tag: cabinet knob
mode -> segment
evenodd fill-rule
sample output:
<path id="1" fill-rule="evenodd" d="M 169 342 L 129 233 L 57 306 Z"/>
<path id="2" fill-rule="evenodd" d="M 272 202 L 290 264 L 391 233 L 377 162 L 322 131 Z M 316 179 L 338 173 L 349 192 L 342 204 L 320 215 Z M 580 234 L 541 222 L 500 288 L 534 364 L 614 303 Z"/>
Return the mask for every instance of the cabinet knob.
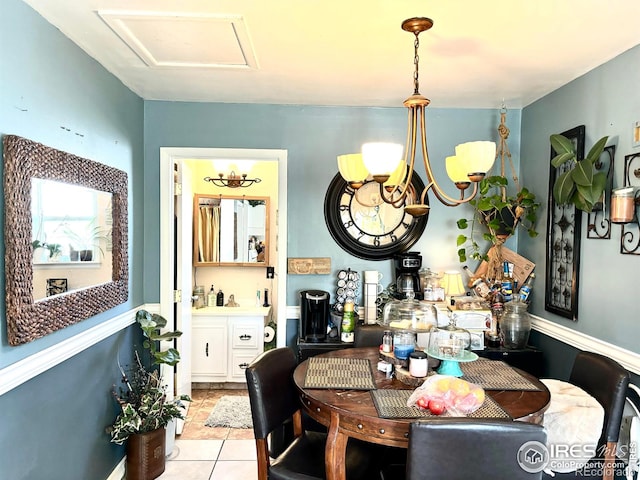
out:
<path id="1" fill-rule="evenodd" d="M 209 354 L 209 344 L 207 341 L 205 348 L 205 354 L 208 358 Z"/>
<path id="2" fill-rule="evenodd" d="M 252 338 L 251 335 L 245 334 L 241 335 L 239 337 L 240 340 L 250 340 Z"/>
<path id="3" fill-rule="evenodd" d="M 244 369 L 245 369 L 250 365 L 247 363 L 241 363 L 240 365 L 239 363 L 239 368 Z"/>

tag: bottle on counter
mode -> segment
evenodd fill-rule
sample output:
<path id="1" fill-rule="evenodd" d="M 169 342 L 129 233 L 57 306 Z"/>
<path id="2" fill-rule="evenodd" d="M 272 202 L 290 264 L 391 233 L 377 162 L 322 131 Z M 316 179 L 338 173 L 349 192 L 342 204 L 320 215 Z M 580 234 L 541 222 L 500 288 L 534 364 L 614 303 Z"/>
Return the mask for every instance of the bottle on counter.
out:
<path id="1" fill-rule="evenodd" d="M 519 290 L 519 297 L 521 302 L 528 302 L 531 291 L 533 287 L 533 283 L 535 279 L 535 273 L 531 273 Z"/>
<path id="2" fill-rule="evenodd" d="M 355 320 L 354 306 L 353 302 L 347 301 L 344 305 L 341 327 L 341 341 L 347 343 L 354 343 Z"/>
<path id="3" fill-rule="evenodd" d="M 264 302 L 262 306 L 264 307 L 268 307 L 269 305 L 268 293 L 269 291 L 266 287 L 264 290 Z"/>
<path id="4" fill-rule="evenodd" d="M 219 306 L 224 306 L 224 294 L 221 289 L 219 289 L 217 294 L 216 301 L 216 305 Z"/>
<path id="5" fill-rule="evenodd" d="M 382 351 L 386 353 L 391 353 L 393 350 L 393 338 L 392 331 L 390 330 L 384 330 L 382 341 Z"/>
<path id="6" fill-rule="evenodd" d="M 206 303 L 208 307 L 212 307 L 216 306 L 216 296 L 214 288 L 214 285 L 212 284 L 210 289 L 207 295 L 207 301 Z"/>
<path id="7" fill-rule="evenodd" d="M 468 266 L 464 265 L 462 271 L 463 277 L 466 287 L 471 288 L 476 280 L 477 280 L 471 272 Z"/>
<path id="8" fill-rule="evenodd" d="M 501 281 L 501 286 L 502 294 L 504 298 L 504 302 L 510 302 L 513 298 L 513 279 L 510 272 L 509 266 L 509 262 L 504 261 L 503 264 L 503 273 Z"/>

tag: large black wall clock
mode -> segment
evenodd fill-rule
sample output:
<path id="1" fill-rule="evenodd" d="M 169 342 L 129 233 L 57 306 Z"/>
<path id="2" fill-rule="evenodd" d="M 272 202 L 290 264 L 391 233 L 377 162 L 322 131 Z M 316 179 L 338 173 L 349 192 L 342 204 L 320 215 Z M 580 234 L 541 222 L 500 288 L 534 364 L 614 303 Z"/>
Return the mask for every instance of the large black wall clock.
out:
<path id="1" fill-rule="evenodd" d="M 324 207 L 325 220 L 330 233 L 335 241 L 345 250 L 356 257 L 369 260 L 383 260 L 392 258 L 396 253 L 407 251 L 418 241 L 427 224 L 428 214 L 421 217 L 414 217 L 405 212 L 403 208 L 395 208 L 381 200 L 379 188 L 379 184 L 371 180 L 357 190 L 353 189 L 338 173 L 332 180 L 326 193 Z M 412 182 L 415 191 L 420 192 L 424 189 L 424 183 L 414 171 Z M 415 193 L 409 193 L 404 204 L 416 202 Z"/>

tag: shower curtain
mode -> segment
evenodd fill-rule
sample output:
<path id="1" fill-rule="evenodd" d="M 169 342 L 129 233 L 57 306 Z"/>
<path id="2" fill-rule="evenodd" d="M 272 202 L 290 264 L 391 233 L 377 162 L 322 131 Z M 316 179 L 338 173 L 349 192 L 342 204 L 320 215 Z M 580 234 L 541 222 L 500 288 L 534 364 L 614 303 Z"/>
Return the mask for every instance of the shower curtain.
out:
<path id="1" fill-rule="evenodd" d="M 200 262 L 219 262 L 220 222 L 220 206 L 215 206 L 201 205 L 199 208 L 200 221 L 198 225 L 199 232 L 197 232 L 198 244 L 198 256 Z"/>

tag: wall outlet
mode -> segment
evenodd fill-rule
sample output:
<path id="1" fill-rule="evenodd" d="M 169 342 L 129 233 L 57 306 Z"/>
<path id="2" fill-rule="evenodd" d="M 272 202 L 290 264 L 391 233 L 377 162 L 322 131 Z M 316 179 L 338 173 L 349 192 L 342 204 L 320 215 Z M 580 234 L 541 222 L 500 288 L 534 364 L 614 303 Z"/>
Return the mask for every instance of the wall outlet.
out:
<path id="1" fill-rule="evenodd" d="M 275 275 L 274 267 L 272 267 L 268 266 L 267 268 L 266 266 L 266 278 L 269 279 L 273 279 Z"/>

